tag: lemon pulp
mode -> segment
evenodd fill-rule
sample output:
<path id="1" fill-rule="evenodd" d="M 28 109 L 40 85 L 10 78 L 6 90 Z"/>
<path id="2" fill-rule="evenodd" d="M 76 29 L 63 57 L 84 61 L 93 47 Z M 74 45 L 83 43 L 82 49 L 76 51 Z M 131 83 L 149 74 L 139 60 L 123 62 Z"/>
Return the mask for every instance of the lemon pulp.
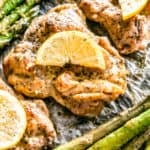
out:
<path id="1" fill-rule="evenodd" d="M 19 101 L 13 96 L 7 92 L 2 90 L 0 90 L 0 149 L 6 149 L 10 148 L 18 143 L 22 137 L 25 131 L 27 122 L 26 119 L 26 115 L 23 107 Z"/>

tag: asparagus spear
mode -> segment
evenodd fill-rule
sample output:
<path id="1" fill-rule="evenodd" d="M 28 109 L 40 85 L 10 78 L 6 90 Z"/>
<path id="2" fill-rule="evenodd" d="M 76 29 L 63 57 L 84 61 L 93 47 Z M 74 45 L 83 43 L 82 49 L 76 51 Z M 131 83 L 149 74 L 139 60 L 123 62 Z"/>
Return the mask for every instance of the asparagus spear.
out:
<path id="1" fill-rule="evenodd" d="M 146 100 L 131 108 L 119 114 L 119 115 L 108 122 L 102 125 L 80 137 L 73 140 L 65 144 L 55 148 L 55 150 L 84 150 L 91 145 L 101 138 L 105 136 L 107 134 L 111 132 L 121 126 L 121 125 L 135 116 L 139 114 L 145 110 L 149 108 L 150 108 L 150 99 L 146 99 Z"/>
<path id="2" fill-rule="evenodd" d="M 150 109 L 147 110 L 138 116 L 130 120 L 121 127 L 105 137 L 97 142 L 89 148 L 87 149 L 90 150 L 106 150 L 107 147 L 107 150 L 117 150 L 119 149 L 130 140 L 134 137 L 141 133 L 142 132 L 150 126 Z"/>
<path id="3" fill-rule="evenodd" d="M 33 4 L 38 3 L 42 0 L 26 0 L 27 4 L 30 5 L 35 5 Z"/>
<path id="4" fill-rule="evenodd" d="M 144 143 L 146 141 L 150 138 L 150 126 L 143 134 L 138 137 L 134 138 L 123 150 L 139 150 L 140 148 Z"/>
<path id="5" fill-rule="evenodd" d="M 11 38 L 12 40 L 12 35 L 11 34 L 9 35 L 0 35 L 0 48 L 1 50 L 4 46 L 5 45 L 10 42 Z"/>
<path id="6" fill-rule="evenodd" d="M 1 19 L 6 15 L 8 14 L 19 5 L 25 0 L 5 0 L 4 4 L 3 4 L 1 9 L 0 10 L 0 19 Z"/>
<path id="7" fill-rule="evenodd" d="M 14 25 L 9 28 L 5 34 L 6 35 L 0 35 L 0 49 L 1 49 L 11 41 L 12 39 L 17 37 L 19 33 L 24 31 L 25 27 L 26 29 L 27 27 L 30 23 L 33 18 L 38 15 L 39 11 L 39 6 L 36 6 L 34 7 L 28 11 L 25 15 L 25 18 L 22 18 L 15 23 Z"/>
<path id="8" fill-rule="evenodd" d="M 33 6 L 39 2 L 39 0 L 31 0 L 31 1 L 24 4 L 18 7 L 12 12 L 11 13 L 9 16 L 7 16 L 0 21 L 0 33 L 2 34 L 6 34 L 4 33 L 8 31 L 6 31 L 7 29 L 7 28 L 20 18 L 22 17 L 26 17 L 23 15 L 28 12 Z"/>
<path id="9" fill-rule="evenodd" d="M 145 150 L 150 150 L 150 137 L 149 140 L 147 142 Z"/>
<path id="10" fill-rule="evenodd" d="M 28 27 L 32 19 L 38 15 L 40 10 L 39 6 L 34 6 L 36 7 L 31 8 L 28 12 L 24 14 L 24 18 L 22 18 L 19 20 L 15 22 L 15 24 L 8 29 L 7 32 L 15 34 L 14 35 L 14 37 L 17 37 L 17 33 L 20 33 L 24 29 Z"/>

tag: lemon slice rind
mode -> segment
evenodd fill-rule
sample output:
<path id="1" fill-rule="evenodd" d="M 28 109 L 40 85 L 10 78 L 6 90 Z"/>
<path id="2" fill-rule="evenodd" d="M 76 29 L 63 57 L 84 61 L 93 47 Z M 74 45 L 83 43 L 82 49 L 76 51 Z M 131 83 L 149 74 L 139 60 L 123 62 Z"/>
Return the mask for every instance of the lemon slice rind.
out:
<path id="1" fill-rule="evenodd" d="M 121 6 L 122 16 L 123 20 L 126 20 L 140 13 L 146 5 L 148 1 L 149 0 L 119 0 L 120 8 Z"/>
<path id="2" fill-rule="evenodd" d="M 73 65 L 78 65 L 88 67 L 98 68 L 103 70 L 104 69 L 106 68 L 103 53 L 102 47 L 101 47 L 92 39 L 86 34 L 82 32 L 78 31 L 62 31 L 64 32 L 59 32 L 53 35 L 46 40 L 39 49 L 37 53 L 37 58 L 36 63 L 42 65 L 59 66 L 61 67 L 68 63 L 75 64 Z"/>

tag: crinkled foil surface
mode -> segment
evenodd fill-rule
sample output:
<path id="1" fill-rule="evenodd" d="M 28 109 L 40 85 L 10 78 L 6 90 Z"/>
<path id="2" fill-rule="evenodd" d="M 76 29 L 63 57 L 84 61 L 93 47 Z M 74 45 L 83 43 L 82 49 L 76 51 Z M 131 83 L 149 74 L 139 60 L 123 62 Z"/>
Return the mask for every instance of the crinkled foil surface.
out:
<path id="1" fill-rule="evenodd" d="M 94 118 L 82 118 L 74 115 L 66 109 L 58 104 L 52 99 L 47 99 L 45 100 L 49 109 L 51 118 L 53 122 L 57 132 L 57 138 L 54 143 L 53 147 L 65 143 L 70 140 L 77 137 L 82 135 L 86 132 L 109 120 L 120 112 L 142 101 L 150 95 L 150 43 L 149 43 L 145 51 L 135 53 L 124 57 L 126 61 L 126 65 L 129 71 L 129 75 L 127 80 L 128 84 L 128 86 L 125 94 L 119 98 L 115 101 L 110 103 L 106 103 L 104 108 L 100 115 Z M 41 15 L 45 13 L 50 9 L 55 6 L 59 4 L 59 2 L 54 0 L 43 0 L 41 6 Z M 98 24 L 91 22 L 88 21 L 89 27 L 91 26 L 93 31 L 94 32 L 99 35 L 101 35 L 105 34 L 105 32 L 101 30 L 100 26 Z M 1 55 L 0 60 L 2 63 L 2 60 L 4 56 L 8 51 L 4 52 Z M 2 70 L 2 66 L 0 66 L 0 74 L 2 74 L 3 76 Z M 12 45 L 17 42 L 17 40 L 12 43 Z"/>

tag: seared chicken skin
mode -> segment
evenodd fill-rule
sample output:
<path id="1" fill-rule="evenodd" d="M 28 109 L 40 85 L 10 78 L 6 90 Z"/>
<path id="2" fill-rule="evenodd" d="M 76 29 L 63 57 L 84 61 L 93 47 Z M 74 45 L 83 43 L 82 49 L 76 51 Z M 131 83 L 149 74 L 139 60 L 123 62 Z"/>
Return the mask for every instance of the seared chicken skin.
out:
<path id="1" fill-rule="evenodd" d="M 88 18 L 93 21 L 98 22 L 104 25 L 108 32 L 113 42 L 121 54 L 128 54 L 138 50 L 144 49 L 146 45 L 146 40 L 150 40 L 150 38 L 146 35 L 150 34 L 147 29 L 148 27 L 147 22 L 147 18 L 143 15 L 138 15 L 126 21 L 123 21 L 122 18 L 121 14 L 121 10 L 118 5 L 113 4 L 113 0 L 80 0 L 79 6 L 83 11 L 87 17 Z"/>
<path id="2" fill-rule="evenodd" d="M 0 89 L 3 90 L 7 91 L 13 95 L 18 97 L 18 99 L 20 99 L 22 104 L 23 104 L 27 117 L 27 127 L 24 135 L 20 142 L 13 148 L 10 149 L 13 150 L 41 150 L 45 147 L 47 147 L 51 145 L 56 135 L 53 125 L 50 119 L 49 120 L 49 115 L 48 110 L 45 104 L 42 100 L 33 100 L 35 101 L 27 100 L 23 100 L 23 97 L 19 95 L 16 95 L 12 89 L 1 79 L 0 80 Z"/>
<path id="3" fill-rule="evenodd" d="M 12 150 L 42 150 L 51 146 L 54 139 L 56 135 L 53 125 L 49 118 L 49 115 L 48 110 L 45 104 L 42 100 L 36 100 L 32 101 L 26 100 L 27 101 L 22 101 L 27 117 L 27 128 L 24 135 L 22 139 Z"/>
<path id="4" fill-rule="evenodd" d="M 52 97 L 58 102 L 62 105 L 66 107 L 70 110 L 75 114 L 83 116 L 94 116 L 99 114 L 103 106 L 103 101 L 109 101 L 114 100 L 120 95 L 124 93 L 126 88 L 126 77 L 127 71 L 126 71 L 123 58 L 119 56 L 118 52 L 114 49 L 108 41 L 103 38 L 99 38 L 93 35 L 87 28 L 84 15 L 82 13 L 75 4 L 66 4 L 57 7 L 51 10 L 47 14 L 35 19 L 30 26 L 26 32 L 23 39 L 5 58 L 3 64 L 4 72 L 8 81 L 17 91 L 22 93 L 27 96 L 37 98 L 43 98 Z M 75 30 L 84 32 L 90 35 L 97 42 L 102 44 L 108 51 L 104 50 L 103 52 L 106 63 L 106 70 L 90 69 L 85 67 L 69 64 L 63 68 L 59 67 L 36 65 L 36 52 L 44 41 L 51 35 L 58 32 L 67 30 Z"/>

